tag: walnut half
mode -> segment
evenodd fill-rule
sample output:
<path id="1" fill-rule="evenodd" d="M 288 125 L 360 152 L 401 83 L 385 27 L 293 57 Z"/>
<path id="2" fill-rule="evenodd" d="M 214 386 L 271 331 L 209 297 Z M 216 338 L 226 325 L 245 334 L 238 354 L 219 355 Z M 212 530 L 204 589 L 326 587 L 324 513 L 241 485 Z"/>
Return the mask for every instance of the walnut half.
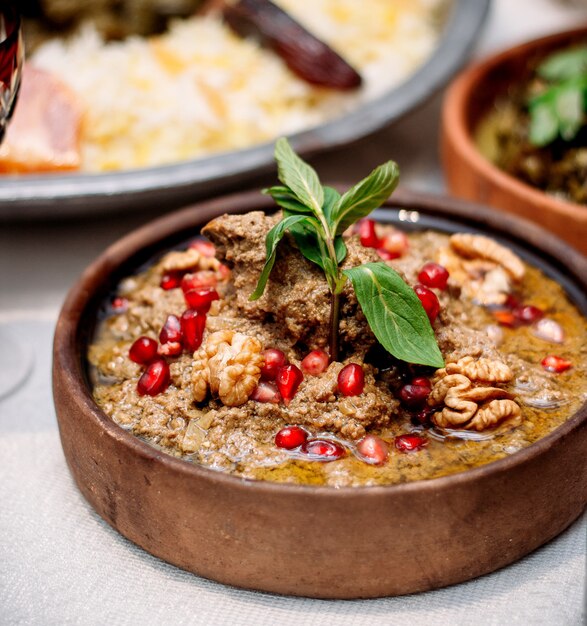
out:
<path id="1" fill-rule="evenodd" d="M 258 384 L 264 359 L 261 353 L 262 346 L 259 341 L 244 334 L 229 330 L 222 330 L 209 335 L 204 344 L 194 355 L 192 370 L 192 388 L 194 400 L 199 403 L 204 400 L 209 389 L 215 395 L 227 406 L 239 406 L 245 403 Z"/>
<path id="2" fill-rule="evenodd" d="M 525 271 L 523 263 L 517 255 L 491 238 L 481 235 L 466 233 L 456 233 L 451 236 L 450 241 L 450 247 L 462 257 L 472 259 L 483 259 L 495 263 L 500 266 L 516 281 L 520 281 L 524 277 Z"/>
<path id="3" fill-rule="evenodd" d="M 469 355 L 460 359 L 455 363 L 447 363 L 446 368 L 446 374 L 462 374 L 474 381 L 498 383 L 510 382 L 513 378 L 513 374 L 509 366 L 504 362 L 493 359 L 483 358 L 475 359 Z M 442 375 L 439 370 L 437 376 Z"/>
<path id="4" fill-rule="evenodd" d="M 523 279 L 525 272 L 524 264 L 519 257 L 510 250 L 487 236 L 465 233 L 456 233 L 451 236 L 449 246 L 439 250 L 437 261 L 448 269 L 450 276 L 450 280 L 461 287 L 464 295 L 481 304 L 503 304 L 512 289 L 512 282 L 518 282 Z"/>
<path id="5" fill-rule="evenodd" d="M 187 250 L 177 251 L 172 251 L 166 254 L 157 265 L 161 272 L 186 271 L 206 270 L 217 271 L 220 266 L 220 262 L 215 257 L 208 257 L 202 254 L 197 250 L 193 248 L 188 248 Z"/>
<path id="6" fill-rule="evenodd" d="M 456 363 L 447 364 L 446 368 L 437 371 L 433 387 L 428 399 L 428 404 L 435 408 L 443 403 L 444 407 L 433 414 L 432 422 L 441 428 L 457 428 L 481 431 L 501 425 L 518 426 L 521 422 L 521 410 L 509 392 L 496 386 L 484 386 L 488 383 L 500 383 L 512 381 L 513 374 L 507 364 L 500 361 L 481 358 L 476 361 L 471 357 L 464 357 Z"/>

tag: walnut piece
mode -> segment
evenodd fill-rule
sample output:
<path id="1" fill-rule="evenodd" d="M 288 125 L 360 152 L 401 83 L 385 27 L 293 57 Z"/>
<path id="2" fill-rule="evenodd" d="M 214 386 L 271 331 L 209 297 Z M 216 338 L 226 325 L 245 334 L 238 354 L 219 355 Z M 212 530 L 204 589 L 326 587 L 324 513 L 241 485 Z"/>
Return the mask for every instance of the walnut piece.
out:
<path id="1" fill-rule="evenodd" d="M 466 258 L 481 259 L 492 261 L 506 270 L 515 281 L 519 281 L 524 277 L 525 271 L 523 263 L 518 256 L 508 249 L 489 237 L 467 233 L 455 233 L 450 238 L 450 246 L 454 250 L 461 256 Z"/>
<path id="2" fill-rule="evenodd" d="M 262 346 L 259 341 L 244 334 L 229 330 L 223 330 L 212 333 L 208 336 L 203 346 L 195 353 L 192 368 L 192 388 L 194 400 L 199 403 L 205 399 L 208 389 L 215 395 L 227 406 L 239 406 L 245 403 L 258 384 L 264 359 L 261 353 Z"/>
<path id="3" fill-rule="evenodd" d="M 158 265 L 162 273 L 175 271 L 180 272 L 191 270 L 210 270 L 217 271 L 221 265 L 217 258 L 205 256 L 197 250 L 193 248 L 188 248 L 187 250 L 181 251 L 171 251 L 162 258 Z"/>
<path id="4" fill-rule="evenodd" d="M 491 428 L 499 424 L 503 424 L 507 422 L 510 427 L 518 426 L 521 422 L 521 410 L 518 404 L 514 401 L 510 399 L 495 399 L 479 409 L 467 428 L 479 431 Z"/>
<path id="5" fill-rule="evenodd" d="M 445 368 L 447 374 L 462 374 L 473 381 L 492 382 L 504 383 L 509 382 L 513 379 L 513 373 L 508 365 L 501 361 L 485 358 L 480 358 L 476 360 L 472 356 L 467 356 L 460 359 L 455 363 L 448 363 Z"/>
<path id="6" fill-rule="evenodd" d="M 458 233 L 451 236 L 449 247 L 443 248 L 438 252 L 437 261 L 449 271 L 452 282 L 461 286 L 464 295 L 484 305 L 493 304 L 503 304 L 512 289 L 512 281 L 517 282 L 523 278 L 525 271 L 523 263 L 514 253 L 495 241 L 485 236 L 466 233 Z"/>
<path id="7" fill-rule="evenodd" d="M 429 406 L 436 407 L 444 403 L 444 407 L 433 414 L 432 420 L 439 428 L 459 428 L 480 431 L 502 425 L 517 426 L 521 421 L 521 409 L 507 390 L 493 386 L 483 386 L 484 383 L 503 383 L 512 380 L 513 374 L 508 366 L 500 361 L 482 358 L 476 361 L 471 357 L 464 357 L 456 363 L 450 363 L 443 369 L 437 371 L 428 401 Z"/>

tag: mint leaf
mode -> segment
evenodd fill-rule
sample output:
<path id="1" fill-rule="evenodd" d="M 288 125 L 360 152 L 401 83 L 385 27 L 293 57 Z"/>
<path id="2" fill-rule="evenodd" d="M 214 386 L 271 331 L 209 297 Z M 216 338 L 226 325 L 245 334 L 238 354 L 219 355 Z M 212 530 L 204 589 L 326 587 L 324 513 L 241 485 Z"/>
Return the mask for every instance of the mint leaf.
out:
<path id="1" fill-rule="evenodd" d="M 529 107 L 530 117 L 529 139 L 532 144 L 539 147 L 545 146 L 554 140 L 558 134 L 559 125 L 554 103 L 548 100 L 543 100 L 532 102 Z"/>
<path id="2" fill-rule="evenodd" d="M 334 235 L 342 234 L 349 226 L 368 215 L 385 201 L 396 187 L 399 180 L 399 169 L 396 163 L 392 161 L 388 162 L 378 167 L 367 177 L 347 191 L 332 208 L 329 221 Z"/>
<path id="3" fill-rule="evenodd" d="M 537 74 L 541 77 L 549 81 L 561 81 L 587 75 L 587 47 L 583 46 L 557 52 L 548 56 L 537 68 Z"/>
<path id="4" fill-rule="evenodd" d="M 301 222 L 292 226 L 290 230 L 299 249 L 303 256 L 324 270 L 324 259 L 327 255 L 327 251 L 324 243 L 321 224 L 314 218 L 309 218 L 305 222 Z"/>
<path id="5" fill-rule="evenodd" d="M 324 192 L 316 171 L 299 157 L 295 153 L 286 138 L 281 138 L 276 142 L 275 153 L 280 181 L 289 188 L 300 202 L 309 207 L 317 216 L 321 213 L 324 202 Z"/>
<path id="6" fill-rule="evenodd" d="M 384 348 L 397 358 L 412 363 L 426 365 L 439 368 L 444 366 L 444 361 L 428 318 L 421 303 L 413 289 L 405 283 L 398 273 L 383 263 L 369 263 L 364 265 L 349 269 L 342 272 L 352 280 L 355 293 L 371 329 Z"/>
<path id="7" fill-rule="evenodd" d="M 325 216 L 330 226 L 331 223 L 331 216 L 333 208 L 340 199 L 341 195 L 337 190 L 333 188 L 328 186 L 323 186 L 324 196 L 324 203 L 322 208 Z"/>
<path id="8" fill-rule="evenodd" d="M 342 263 L 346 257 L 347 253 L 347 248 L 342 237 L 341 236 L 337 236 L 334 241 L 334 245 L 338 263 Z"/>
<path id="9" fill-rule="evenodd" d="M 326 237 L 322 224 L 315 218 L 309 217 L 307 221 L 293 225 L 290 230 L 300 251 L 307 259 L 316 264 L 322 269 L 326 271 L 326 259 L 328 255 L 325 242 Z M 299 203 L 290 192 L 289 188 L 276 186 L 264 191 L 274 197 L 276 201 L 284 210 L 284 216 L 288 216 L 303 213 L 303 209 L 311 211 L 303 205 L 297 206 Z M 332 187 L 324 186 L 324 203 L 322 210 L 327 217 L 335 203 L 340 197 L 340 193 Z M 347 253 L 347 248 L 341 237 L 335 237 L 334 242 L 334 247 L 338 264 L 345 260 Z"/>
<path id="10" fill-rule="evenodd" d="M 307 222 L 302 222 L 291 227 L 290 230 L 301 253 L 309 260 L 317 265 L 324 270 L 326 269 L 325 260 L 328 256 L 322 235 L 317 233 L 322 233 L 322 227 L 316 219 L 312 218 L 308 218 Z M 347 253 L 347 249 L 342 237 L 337 237 L 334 241 L 334 246 L 337 258 L 337 262 L 340 263 L 346 258 Z"/>
<path id="11" fill-rule="evenodd" d="M 266 284 L 275 261 L 277 247 L 287 230 L 296 224 L 308 219 L 305 215 L 293 215 L 285 218 L 270 230 L 266 237 L 266 259 L 265 264 L 260 276 L 255 290 L 248 300 L 253 301 L 259 299 L 263 294 Z"/>
<path id="12" fill-rule="evenodd" d="M 299 201 L 291 191 L 287 187 L 277 186 L 262 190 L 263 194 L 270 195 L 279 206 L 293 214 L 303 214 L 312 215 L 313 211 L 308 207 Z"/>

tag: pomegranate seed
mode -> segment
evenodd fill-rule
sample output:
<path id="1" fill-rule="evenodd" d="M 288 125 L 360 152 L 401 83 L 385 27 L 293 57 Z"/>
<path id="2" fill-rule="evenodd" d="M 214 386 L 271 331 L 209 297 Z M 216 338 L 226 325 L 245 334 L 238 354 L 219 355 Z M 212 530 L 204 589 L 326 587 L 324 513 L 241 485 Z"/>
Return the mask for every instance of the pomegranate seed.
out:
<path id="1" fill-rule="evenodd" d="M 389 258 L 398 258 L 404 255 L 407 251 L 409 247 L 409 241 L 406 234 L 398 230 L 393 230 L 385 235 L 382 240 L 380 248 L 390 255 L 393 255 Z"/>
<path id="2" fill-rule="evenodd" d="M 389 448 L 386 442 L 374 435 L 367 435 L 357 443 L 357 448 L 360 458 L 370 464 L 379 465 L 384 463 L 387 461 L 389 454 Z"/>
<path id="3" fill-rule="evenodd" d="M 432 386 L 432 385 L 430 381 L 427 377 L 416 377 L 412 379 L 411 384 L 417 386 L 426 387 L 431 390 Z"/>
<path id="4" fill-rule="evenodd" d="M 193 289 L 184 293 L 185 300 L 189 308 L 199 311 L 206 314 L 210 309 L 212 302 L 219 299 L 219 294 L 215 289 L 208 287 L 200 287 L 202 288 Z"/>
<path id="5" fill-rule="evenodd" d="M 418 275 L 418 279 L 420 283 L 427 287 L 432 288 L 445 289 L 447 286 L 447 282 L 449 277 L 449 273 L 444 266 L 433 262 L 429 262 L 422 267 Z"/>
<path id="6" fill-rule="evenodd" d="M 203 238 L 198 238 L 200 239 L 196 239 L 190 243 L 189 248 L 197 250 L 202 256 L 209 257 L 214 257 L 216 253 L 215 247 L 213 243 Z"/>
<path id="7" fill-rule="evenodd" d="M 265 362 L 261 369 L 261 377 L 266 380 L 275 380 L 278 369 L 286 365 L 287 361 L 285 354 L 280 350 L 271 348 L 265 350 L 263 354 Z"/>
<path id="8" fill-rule="evenodd" d="M 427 287 L 423 285 L 417 284 L 414 289 L 423 306 L 426 313 L 431 323 L 434 323 L 440 311 L 440 304 L 435 293 L 433 292 Z"/>
<path id="9" fill-rule="evenodd" d="M 432 415 L 435 411 L 435 409 L 430 407 L 424 407 L 419 411 L 411 416 L 411 420 L 413 424 L 418 425 L 430 425 L 430 419 Z"/>
<path id="10" fill-rule="evenodd" d="M 520 306 L 521 306 L 521 304 L 519 298 L 512 294 L 508 294 L 506 298 L 505 305 L 506 307 L 510 309 L 514 309 Z"/>
<path id="11" fill-rule="evenodd" d="M 540 309 L 532 305 L 521 305 L 518 300 L 512 296 L 507 296 L 506 305 L 510 310 L 498 309 L 491 312 L 500 325 L 514 328 L 520 325 L 528 325 L 541 320 L 544 316 L 544 312 Z"/>
<path id="12" fill-rule="evenodd" d="M 398 258 L 398 256 L 387 251 L 381 248 L 380 248 L 376 250 L 376 251 L 380 258 L 386 261 L 392 260 Z"/>
<path id="13" fill-rule="evenodd" d="M 421 435 L 413 434 L 405 434 L 395 437 L 395 447 L 402 452 L 406 452 L 418 450 L 426 446 L 428 442 L 426 438 L 419 436 Z"/>
<path id="14" fill-rule="evenodd" d="M 500 325 L 508 327 L 513 328 L 517 325 L 517 321 L 512 311 L 499 309 L 492 311 L 492 314 L 495 319 Z"/>
<path id="15" fill-rule="evenodd" d="M 275 443 L 278 447 L 290 450 L 297 448 L 306 442 L 309 435 L 307 431 L 299 426 L 288 426 L 281 429 L 275 436 Z"/>
<path id="16" fill-rule="evenodd" d="M 351 363 L 343 367 L 338 376 L 338 390 L 345 396 L 356 396 L 361 394 L 364 389 L 364 373 L 363 369 L 359 364 Z"/>
<path id="17" fill-rule="evenodd" d="M 301 371 L 297 366 L 290 364 L 278 368 L 276 378 L 276 383 L 280 393 L 286 405 L 290 403 L 297 391 L 299 386 L 303 380 L 303 375 Z"/>
<path id="18" fill-rule="evenodd" d="M 402 387 L 399 392 L 399 397 L 404 405 L 410 408 L 421 408 L 430 394 L 432 388 L 428 385 L 407 384 Z"/>
<path id="19" fill-rule="evenodd" d="M 258 402 L 278 404 L 280 402 L 281 398 L 279 391 L 274 383 L 269 381 L 260 381 L 258 385 L 250 396 L 250 399 Z"/>
<path id="20" fill-rule="evenodd" d="M 170 272 L 163 275 L 160 283 L 160 287 L 165 290 L 171 290 L 180 287 L 182 279 L 182 274 L 179 272 Z"/>
<path id="21" fill-rule="evenodd" d="M 183 343 L 186 350 L 192 353 L 199 348 L 202 342 L 206 323 L 206 314 L 200 311 L 189 309 L 183 313 L 181 320 L 181 327 L 183 339 Z"/>
<path id="22" fill-rule="evenodd" d="M 561 373 L 571 368 L 572 366 L 572 362 L 559 356 L 553 355 L 549 355 L 541 361 L 542 367 L 547 371 L 554 373 Z"/>
<path id="23" fill-rule="evenodd" d="M 322 350 L 313 350 L 301 361 L 301 368 L 304 373 L 317 376 L 323 373 L 328 367 L 330 359 L 328 354 Z"/>
<path id="24" fill-rule="evenodd" d="M 125 311 L 128 309 L 129 303 L 127 299 L 123 297 L 114 297 L 111 303 L 112 309 L 116 312 L 120 313 Z"/>
<path id="25" fill-rule="evenodd" d="M 129 350 L 129 358 L 134 362 L 143 365 L 147 365 L 156 359 L 158 346 L 157 341 L 151 338 L 145 336 L 141 336 L 132 344 Z"/>
<path id="26" fill-rule="evenodd" d="M 194 289 L 216 287 L 218 280 L 216 272 L 209 270 L 202 270 L 192 273 L 186 274 L 182 277 L 180 286 L 184 292 L 184 294 Z"/>
<path id="27" fill-rule="evenodd" d="M 163 356 L 175 357 L 180 355 L 183 349 L 182 342 L 183 336 L 182 338 L 181 321 L 174 315 L 169 315 L 159 334 L 160 345 L 158 349 L 158 353 Z"/>
<path id="28" fill-rule="evenodd" d="M 361 244 L 365 247 L 376 248 L 381 247 L 381 241 L 377 235 L 375 221 L 368 219 L 363 219 L 359 224 L 359 235 Z"/>
<path id="29" fill-rule="evenodd" d="M 158 359 L 150 364 L 140 377 L 137 386 L 137 392 L 141 395 L 155 396 L 165 391 L 170 383 L 170 372 L 168 364 L 162 359 Z"/>
<path id="30" fill-rule="evenodd" d="M 339 443 L 333 440 L 316 438 L 317 439 L 309 439 L 302 444 L 300 451 L 309 456 L 312 460 L 329 461 L 336 460 L 345 456 L 346 452 L 345 448 Z"/>
<path id="31" fill-rule="evenodd" d="M 159 334 L 159 339 L 161 343 L 180 342 L 182 341 L 182 336 L 181 323 L 178 317 L 174 315 L 169 315 L 166 320 Z"/>
<path id="32" fill-rule="evenodd" d="M 512 312 L 516 320 L 523 324 L 531 324 L 538 321 L 544 317 L 544 312 L 536 306 L 530 305 L 522 305 L 514 308 Z"/>

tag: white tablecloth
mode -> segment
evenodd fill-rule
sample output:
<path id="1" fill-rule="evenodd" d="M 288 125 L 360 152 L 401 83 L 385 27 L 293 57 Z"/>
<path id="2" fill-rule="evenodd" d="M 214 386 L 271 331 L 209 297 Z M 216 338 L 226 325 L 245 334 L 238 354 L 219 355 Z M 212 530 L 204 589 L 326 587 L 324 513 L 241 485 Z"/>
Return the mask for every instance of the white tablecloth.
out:
<path id="1" fill-rule="evenodd" d="M 96 515 L 75 488 L 62 455 L 50 390 L 50 353 L 53 328 L 61 302 L 76 276 L 107 244 L 148 219 L 140 214 L 122 218 L 50 224 L 0 226 L 0 324 L 25 342 L 33 361 L 32 375 L 16 393 L 0 402 L 0 624 L 50 625 L 77 624 L 131 624 L 274 625 L 335 624 L 470 625 L 579 625 L 585 617 L 586 515 L 555 540 L 519 562 L 485 577 L 446 589 L 405 597 L 363 601 L 325 601 L 280 597 L 229 588 L 194 576 L 157 560 L 123 539 Z M 360 163 L 364 171 L 390 157 L 400 162 L 403 183 L 419 190 L 443 191 L 442 179 L 437 157 L 439 96 L 398 125 L 352 147 L 352 157 L 345 149 L 314 161 L 324 177 L 339 180 L 357 175 L 347 165 Z M 570 9 L 552 0 L 496 0 L 484 37 L 480 39 L 477 56 L 514 42 L 582 23 L 587 19 L 587 8 Z"/>

